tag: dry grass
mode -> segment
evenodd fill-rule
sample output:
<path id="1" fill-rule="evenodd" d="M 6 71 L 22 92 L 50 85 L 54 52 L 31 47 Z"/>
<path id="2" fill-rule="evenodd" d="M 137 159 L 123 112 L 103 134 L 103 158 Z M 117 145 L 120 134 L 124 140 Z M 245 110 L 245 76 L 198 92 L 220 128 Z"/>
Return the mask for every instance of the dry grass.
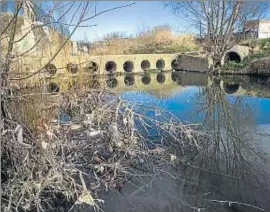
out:
<path id="1" fill-rule="evenodd" d="M 122 54 L 132 54 L 155 53 L 175 53 L 180 52 L 197 50 L 199 48 L 195 43 L 195 37 L 191 34 L 176 35 L 168 25 L 160 26 L 151 29 L 147 29 L 139 30 L 138 34 L 134 38 L 130 37 L 126 37 L 120 33 L 112 33 L 104 37 L 103 41 L 94 43 L 92 46 L 91 54 L 95 55 Z"/>
<path id="2" fill-rule="evenodd" d="M 196 152 L 198 146 L 197 139 L 199 134 L 192 130 L 192 126 L 183 124 L 171 114 L 158 108 L 143 107 L 138 105 L 123 101 L 113 94 L 99 90 L 92 90 L 91 92 L 75 93 L 64 93 L 56 109 L 50 110 L 51 117 L 58 115 L 60 108 L 66 111 L 71 111 L 72 122 L 65 124 L 59 124 L 46 121 L 39 123 L 37 132 L 28 128 L 15 114 L 11 113 L 10 107 L 6 107 L 4 111 L 5 117 L 3 121 L 1 131 L 3 139 L 2 144 L 2 202 L 2 208 L 6 211 L 54 211 L 58 208 L 62 208 L 67 211 L 75 205 L 85 203 L 91 205 L 97 209 L 99 208 L 98 192 L 110 189 L 116 189 L 120 190 L 124 183 L 134 176 L 152 176 L 153 178 L 161 173 L 163 168 L 173 164 L 175 157 L 184 157 L 187 150 Z M 12 97 L 8 94 L 4 104 L 8 105 Z M 146 116 L 149 111 L 155 116 Z M 42 116 L 36 119 L 42 120 Z M 179 148 L 179 152 L 174 151 Z"/>

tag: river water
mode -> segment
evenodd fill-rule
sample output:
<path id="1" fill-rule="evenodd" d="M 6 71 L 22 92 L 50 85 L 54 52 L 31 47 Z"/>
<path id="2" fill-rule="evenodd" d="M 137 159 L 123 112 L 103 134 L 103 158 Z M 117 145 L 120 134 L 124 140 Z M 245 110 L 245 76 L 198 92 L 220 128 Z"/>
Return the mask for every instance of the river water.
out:
<path id="1" fill-rule="evenodd" d="M 99 194 L 99 198 L 106 201 L 100 207 L 107 212 L 127 212 L 131 211 L 144 212 L 160 211 L 185 212 L 193 211 L 210 212 L 245 212 L 270 211 L 270 78 L 242 76 L 232 76 L 212 77 L 199 73 L 175 72 L 155 72 L 141 74 L 109 75 L 104 78 L 92 77 L 90 86 L 104 87 L 118 94 L 124 100 L 144 106 L 153 106 L 165 109 L 177 117 L 185 124 L 199 124 L 209 135 L 209 139 L 200 147 L 199 154 L 192 158 L 192 165 L 177 167 L 171 167 L 164 170 L 164 174 L 157 175 L 155 179 L 149 177 L 133 178 L 123 186 L 120 192 L 115 190 Z M 75 208 L 74 211 L 92 211 L 88 206 Z M 31 107 L 27 110 L 32 111 Z"/>
<path id="2" fill-rule="evenodd" d="M 211 133 L 211 139 L 202 147 L 204 154 L 200 154 L 193 159 L 193 166 L 188 166 L 180 170 L 170 168 L 166 170 L 174 175 L 162 174 L 155 179 L 149 178 L 134 178 L 130 183 L 126 183 L 120 191 L 112 191 L 100 194 L 100 198 L 105 200 L 102 210 L 110 212 L 140 211 L 151 212 L 164 211 L 186 212 L 190 211 L 221 212 L 243 212 L 270 211 L 270 97 L 270 79 L 261 77 L 235 76 L 212 77 L 198 73 L 174 72 L 156 72 L 134 75 L 108 76 L 105 80 L 105 86 L 120 95 L 125 100 L 147 106 L 156 106 L 169 111 L 184 123 L 201 124 L 206 131 Z"/>

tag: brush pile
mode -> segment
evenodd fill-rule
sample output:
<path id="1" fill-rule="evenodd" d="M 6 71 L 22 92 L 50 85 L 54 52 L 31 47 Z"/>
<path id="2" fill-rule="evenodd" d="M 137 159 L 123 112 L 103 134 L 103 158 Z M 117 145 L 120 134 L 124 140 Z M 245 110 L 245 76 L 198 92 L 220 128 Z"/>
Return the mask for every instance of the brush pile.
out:
<path id="1" fill-rule="evenodd" d="M 63 114 L 60 114 L 58 121 L 43 124 L 43 130 L 38 134 L 34 133 L 22 122 L 14 117 L 5 115 L 1 124 L 2 142 L 2 209 L 6 211 L 56 211 L 67 211 L 75 205 L 85 203 L 97 208 L 103 200 L 98 200 L 98 192 L 110 189 L 121 190 L 122 186 L 133 177 L 139 176 L 156 177 L 161 173 L 163 168 L 174 164 L 174 160 L 179 157 L 183 158 L 191 152 L 197 153 L 199 146 L 198 140 L 201 135 L 194 130 L 195 126 L 183 124 L 171 114 L 154 107 L 148 107 L 123 101 L 113 94 L 98 90 L 68 96 L 65 94 L 59 104 L 58 112 L 67 114 L 70 118 L 64 122 L 60 120 Z M 9 114 L 7 106 L 2 113 Z M 3 105 L 9 105 L 5 101 Z"/>

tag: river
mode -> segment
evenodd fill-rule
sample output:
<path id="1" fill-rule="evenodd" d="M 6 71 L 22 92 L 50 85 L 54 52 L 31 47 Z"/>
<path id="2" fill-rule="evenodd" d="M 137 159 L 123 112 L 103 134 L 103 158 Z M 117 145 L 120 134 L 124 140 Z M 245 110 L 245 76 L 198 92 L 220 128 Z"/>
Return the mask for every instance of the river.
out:
<path id="1" fill-rule="evenodd" d="M 205 142 L 200 154 L 193 158 L 192 166 L 187 166 L 183 168 L 169 168 L 155 178 L 134 178 L 129 182 L 125 184 L 121 191 L 111 191 L 100 194 L 100 198 L 105 200 L 102 210 L 110 212 L 123 211 L 162 212 L 172 211 L 243 212 L 270 211 L 270 167 L 270 79 L 245 76 L 234 76 L 212 77 L 198 73 L 176 72 L 157 72 L 133 75 L 109 76 L 102 82 L 107 88 L 119 94 L 122 99 L 145 106 L 155 106 L 167 110 L 177 117 L 184 123 L 198 124 L 203 126 L 203 129 L 211 134 L 211 139 Z M 77 211 L 90 211 L 87 206 L 85 210 L 81 208 Z M 166 174 L 168 172 L 173 175 Z"/>
<path id="2" fill-rule="evenodd" d="M 199 73 L 177 72 L 155 72 L 141 74 L 111 75 L 100 78 L 96 76 L 86 83 L 86 87 L 93 87 L 105 88 L 119 95 L 121 99 L 147 107 L 151 106 L 160 108 L 168 111 L 186 124 L 200 125 L 204 131 L 209 135 L 203 144 L 199 147 L 198 152 L 193 158 L 189 158 L 192 163 L 177 165 L 163 169 L 163 174 L 159 174 L 154 177 L 134 177 L 119 190 L 112 190 L 99 194 L 99 198 L 105 200 L 104 204 L 100 205 L 105 212 L 127 212 L 134 211 L 138 212 L 179 211 L 187 212 L 191 211 L 202 212 L 245 212 L 270 211 L 270 101 L 270 78 L 242 76 L 230 76 L 214 77 Z M 91 211 L 90 206 L 80 207 L 75 207 L 74 211 Z M 154 116 L 154 114 L 145 112 L 147 116 Z M 51 95 L 51 99 L 55 99 L 57 95 Z"/>

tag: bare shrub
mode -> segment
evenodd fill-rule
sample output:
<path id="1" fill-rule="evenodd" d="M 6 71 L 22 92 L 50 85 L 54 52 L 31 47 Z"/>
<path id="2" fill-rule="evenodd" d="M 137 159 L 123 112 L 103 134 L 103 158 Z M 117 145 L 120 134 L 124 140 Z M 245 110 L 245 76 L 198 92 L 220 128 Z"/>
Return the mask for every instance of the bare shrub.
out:
<path id="1" fill-rule="evenodd" d="M 3 178 L 2 185 L 4 208 L 9 211 L 16 210 L 28 211 L 32 209 L 49 211 L 53 208 L 61 207 L 72 208 L 73 205 L 86 203 L 99 209 L 98 191 L 110 189 L 119 189 L 133 176 L 150 176 L 154 178 L 163 172 L 163 167 L 168 167 L 176 157 L 184 157 L 187 150 L 196 152 L 199 147 L 197 141 L 199 134 L 194 132 L 191 125 L 184 125 L 175 117 L 171 114 L 158 108 L 142 107 L 142 105 L 132 104 L 122 100 L 112 94 L 98 90 L 85 93 L 65 96 L 59 106 L 72 111 L 72 122 L 68 124 L 43 123 L 43 129 L 37 137 L 20 120 L 5 118 L 2 127 L 3 144 L 2 151 L 2 174 Z M 55 204 L 55 199 L 61 198 L 65 200 L 61 206 Z M 174 149 L 180 149 L 177 154 Z M 154 115 L 148 116 L 149 111 Z"/>

